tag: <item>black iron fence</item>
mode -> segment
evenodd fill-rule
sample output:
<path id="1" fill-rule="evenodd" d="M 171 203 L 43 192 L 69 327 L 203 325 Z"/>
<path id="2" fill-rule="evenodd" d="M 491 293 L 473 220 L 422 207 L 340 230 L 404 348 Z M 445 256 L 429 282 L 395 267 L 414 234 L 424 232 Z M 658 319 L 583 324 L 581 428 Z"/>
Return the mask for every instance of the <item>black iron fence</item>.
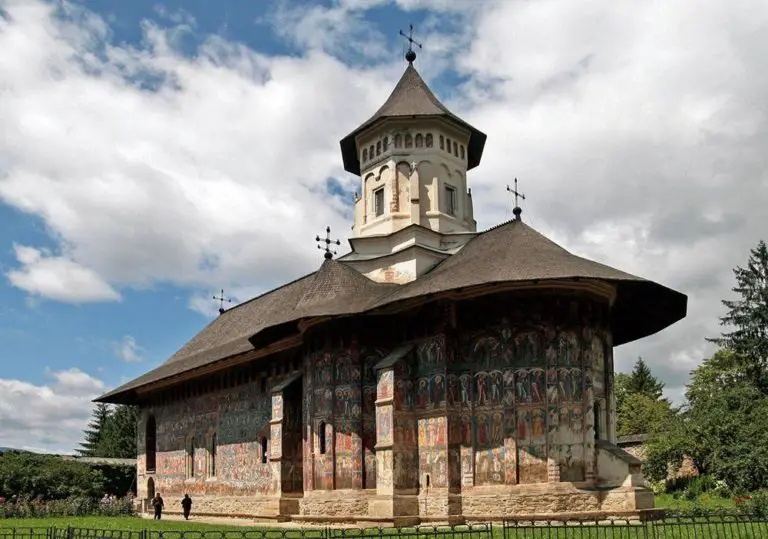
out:
<path id="1" fill-rule="evenodd" d="M 505 520 L 502 525 L 503 539 L 739 539 L 747 539 L 768 538 L 768 519 L 762 516 L 734 514 L 712 514 L 705 516 L 690 516 L 670 515 L 659 519 L 644 521 L 625 519 L 570 520 L 555 520 L 537 521 L 518 519 Z"/>
<path id="2" fill-rule="evenodd" d="M 755 515 L 723 514 L 703 516 L 668 516 L 656 520 L 642 521 L 626 519 L 579 520 L 539 520 L 509 519 L 496 526 L 488 523 L 447 526 L 423 526 L 396 528 L 330 528 L 258 529 L 245 528 L 238 530 L 121 530 L 78 528 L 0 528 L 0 539 L 759 539 L 768 539 L 768 518 Z"/>

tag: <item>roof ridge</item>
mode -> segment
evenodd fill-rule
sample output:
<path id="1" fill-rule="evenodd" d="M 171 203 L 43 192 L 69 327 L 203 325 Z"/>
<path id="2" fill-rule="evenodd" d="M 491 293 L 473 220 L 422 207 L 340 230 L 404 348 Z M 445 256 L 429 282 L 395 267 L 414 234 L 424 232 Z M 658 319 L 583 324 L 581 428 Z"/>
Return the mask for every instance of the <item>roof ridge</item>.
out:
<path id="1" fill-rule="evenodd" d="M 238 304 L 224 311 L 221 316 L 223 316 L 227 313 L 232 312 L 241 307 L 279 291 L 317 273 L 320 270 L 315 270 L 311 272 L 286 283 L 275 288 L 262 293 Z"/>

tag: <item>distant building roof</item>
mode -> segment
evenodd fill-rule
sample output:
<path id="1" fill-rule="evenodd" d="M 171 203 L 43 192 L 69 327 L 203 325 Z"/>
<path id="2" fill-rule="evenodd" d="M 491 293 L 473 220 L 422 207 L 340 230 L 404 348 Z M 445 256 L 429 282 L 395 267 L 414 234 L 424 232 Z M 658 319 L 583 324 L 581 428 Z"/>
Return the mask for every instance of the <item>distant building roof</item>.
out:
<path id="1" fill-rule="evenodd" d="M 69 456 L 62 456 L 62 459 L 86 463 L 96 465 L 126 466 L 132 467 L 136 466 L 136 459 L 115 458 L 103 457 L 87 457 Z"/>
<path id="2" fill-rule="evenodd" d="M 632 435 L 617 437 L 616 445 L 620 446 L 625 445 L 639 444 L 647 441 L 652 437 L 648 434 L 640 434 L 636 435 Z"/>

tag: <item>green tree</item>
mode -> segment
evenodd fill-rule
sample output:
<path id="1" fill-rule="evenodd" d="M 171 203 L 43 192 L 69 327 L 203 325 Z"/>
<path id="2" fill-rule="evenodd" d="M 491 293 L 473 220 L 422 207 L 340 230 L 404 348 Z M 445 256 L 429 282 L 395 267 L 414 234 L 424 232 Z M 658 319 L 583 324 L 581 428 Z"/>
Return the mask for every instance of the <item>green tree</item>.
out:
<path id="1" fill-rule="evenodd" d="M 137 427 L 139 416 L 138 406 L 118 405 L 110 414 L 104 424 L 101 438 L 96 448 L 94 456 L 120 458 L 137 458 Z"/>
<path id="2" fill-rule="evenodd" d="M 633 394 L 644 395 L 653 400 L 657 400 L 661 398 L 663 392 L 664 384 L 657 379 L 652 373 L 650 369 L 641 357 L 639 356 L 627 381 L 626 389 L 627 393 Z"/>
<path id="3" fill-rule="evenodd" d="M 710 399 L 720 392 L 739 385 L 747 385 L 751 383 L 744 369 L 744 362 L 731 350 L 723 349 L 715 352 L 711 357 L 706 359 L 696 368 L 692 371 L 690 380 L 686 387 L 686 397 L 689 409 L 707 405 Z"/>
<path id="4" fill-rule="evenodd" d="M 642 434 L 656 434 L 664 431 L 669 428 L 670 423 L 676 414 L 666 399 L 653 399 L 645 395 L 636 393 L 630 393 L 623 400 L 618 412 L 617 436 L 624 436 Z"/>
<path id="5" fill-rule="evenodd" d="M 96 456 L 103 432 L 104 427 L 110 416 L 110 409 L 106 404 L 98 403 L 94 409 L 91 420 L 84 432 L 85 441 L 80 444 L 82 448 L 77 450 L 81 456 Z"/>
<path id="6" fill-rule="evenodd" d="M 734 352 L 746 375 L 762 393 L 768 394 L 768 248 L 762 239 L 751 251 L 745 268 L 737 267 L 733 270 L 737 285 L 731 290 L 739 296 L 734 300 L 722 300 L 723 305 L 727 308 L 727 313 L 719 319 L 722 325 L 730 329 L 722 333 L 720 337 L 708 339 L 720 346 Z"/>
<path id="7" fill-rule="evenodd" d="M 65 460 L 58 456 L 37 454 L 25 452 L 10 451 L 0 455 L 0 496 L 7 498 L 13 496 L 30 499 L 40 497 L 46 500 L 67 498 L 73 496 L 97 497 L 102 494 L 104 479 L 102 473 L 81 462 Z"/>
<path id="8" fill-rule="evenodd" d="M 615 391 L 617 406 L 617 435 L 622 436 L 641 434 L 654 434 L 665 430 L 669 426 L 669 422 L 675 413 L 667 399 L 662 398 L 663 383 L 656 378 L 642 358 L 638 358 L 631 374 L 620 373 L 615 377 Z"/>

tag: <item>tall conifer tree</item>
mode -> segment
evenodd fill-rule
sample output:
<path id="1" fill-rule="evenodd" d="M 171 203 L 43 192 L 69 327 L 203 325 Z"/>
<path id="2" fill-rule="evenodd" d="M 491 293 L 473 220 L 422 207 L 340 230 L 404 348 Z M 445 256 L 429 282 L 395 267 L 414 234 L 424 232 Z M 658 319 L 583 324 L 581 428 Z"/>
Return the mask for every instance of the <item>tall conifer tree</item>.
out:
<path id="1" fill-rule="evenodd" d="M 109 408 L 106 404 L 98 403 L 93 412 L 91 421 L 84 432 L 85 440 L 80 444 L 82 448 L 77 450 L 80 455 L 88 457 L 97 456 L 97 452 L 103 436 L 103 431 L 111 413 Z"/>
<path id="2" fill-rule="evenodd" d="M 742 364 L 746 377 L 753 380 L 755 385 L 763 394 L 768 394 L 768 248 L 762 239 L 756 248 L 752 249 L 746 267 L 737 267 L 733 270 L 736 278 L 737 285 L 731 290 L 739 296 L 734 300 L 722 300 L 723 305 L 728 309 L 726 315 L 720 318 L 721 325 L 729 328 L 720 337 L 707 339 L 734 352 Z"/>

